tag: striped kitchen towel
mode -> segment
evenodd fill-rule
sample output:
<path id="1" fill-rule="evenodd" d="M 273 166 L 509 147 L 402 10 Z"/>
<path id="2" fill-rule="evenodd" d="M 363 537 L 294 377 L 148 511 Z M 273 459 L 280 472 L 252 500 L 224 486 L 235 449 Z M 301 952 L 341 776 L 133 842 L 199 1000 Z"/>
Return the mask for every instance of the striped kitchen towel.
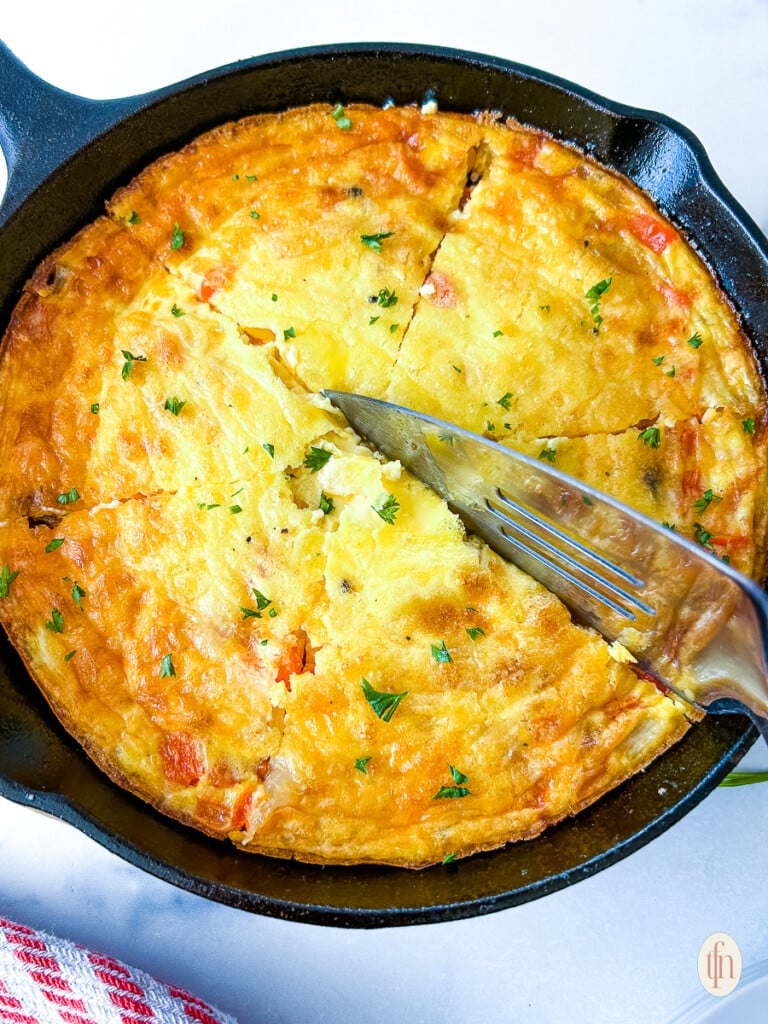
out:
<path id="1" fill-rule="evenodd" d="M 163 983 L 136 969 L 114 959 L 49 934 L 31 929 L 0 917 L 0 1024 L 237 1024 L 234 1019 L 177 987 Z"/>

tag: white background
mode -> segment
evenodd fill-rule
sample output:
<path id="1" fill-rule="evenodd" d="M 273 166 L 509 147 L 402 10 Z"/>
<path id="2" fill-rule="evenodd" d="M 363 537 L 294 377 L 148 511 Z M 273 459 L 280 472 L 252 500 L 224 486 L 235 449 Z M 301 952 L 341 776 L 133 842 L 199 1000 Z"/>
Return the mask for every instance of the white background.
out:
<path id="1" fill-rule="evenodd" d="M 746 967 L 768 958 L 768 902 L 765 861 L 768 848 L 768 789 L 767 785 L 716 791 L 683 821 L 627 860 L 571 888 L 528 905 L 472 921 L 369 932 L 336 930 L 261 918 L 186 894 L 121 862 L 69 827 L 0 799 L 0 914 L 86 943 L 194 992 L 236 1015 L 242 1023 L 346 1021 L 471 1022 L 531 1021 L 535 1024 L 661 1024 L 703 993 L 696 974 L 697 951 L 708 935 L 724 930 L 738 940 Z M 768 226 L 768 6 L 764 0 L 655 0 L 512 3 L 398 0 L 235 2 L 115 2 L 1 0 L 0 37 L 37 73 L 68 90 L 100 98 L 140 92 L 252 55 L 318 43 L 381 40 L 446 45 L 490 53 L 544 69 L 627 104 L 659 110 L 683 122 L 700 137 L 722 179 L 765 231 Z M 768 749 L 755 747 L 742 767 L 768 769 Z"/>

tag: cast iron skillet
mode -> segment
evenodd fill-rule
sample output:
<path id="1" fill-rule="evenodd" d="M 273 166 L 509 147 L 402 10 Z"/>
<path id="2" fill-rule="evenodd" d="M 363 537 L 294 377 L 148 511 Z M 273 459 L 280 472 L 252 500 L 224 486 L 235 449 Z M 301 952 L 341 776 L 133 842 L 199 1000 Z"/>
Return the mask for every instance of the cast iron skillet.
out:
<path id="1" fill-rule="evenodd" d="M 152 159 L 183 144 L 198 133 L 230 118 L 317 101 L 419 102 L 432 89 L 442 108 L 464 111 L 496 109 L 574 143 L 644 187 L 709 262 L 740 315 L 765 373 L 768 366 L 768 241 L 717 178 L 697 139 L 666 117 L 622 107 L 550 75 L 498 59 L 462 52 L 394 44 L 367 44 L 299 50 L 242 62 L 143 96 L 98 103 L 65 93 L 36 78 L 0 43 L 0 141 L 9 166 L 9 186 L 0 213 L 0 334 L 28 275 L 41 258 L 102 210 L 103 201 Z M 739 715 L 710 715 L 670 752 L 593 807 L 532 841 L 421 872 L 372 867 L 323 868 L 240 853 L 230 844 L 211 840 L 164 818 L 109 782 L 58 725 L 9 644 L 0 640 L 0 795 L 59 816 L 136 866 L 191 891 L 248 911 L 315 923 L 367 927 L 442 921 L 495 911 L 546 895 L 611 865 L 670 827 L 712 790 L 755 740 L 756 731 Z"/>

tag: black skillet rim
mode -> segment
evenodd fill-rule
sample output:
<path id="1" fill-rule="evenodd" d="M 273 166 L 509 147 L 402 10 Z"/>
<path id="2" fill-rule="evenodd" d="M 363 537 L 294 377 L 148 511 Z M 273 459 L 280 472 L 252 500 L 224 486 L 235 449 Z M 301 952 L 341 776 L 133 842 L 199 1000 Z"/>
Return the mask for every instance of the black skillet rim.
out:
<path id="1" fill-rule="evenodd" d="M 711 715 L 670 752 L 576 818 L 555 827 L 539 839 L 417 873 L 391 868 L 327 868 L 243 854 L 175 824 L 108 783 L 55 721 L 7 643 L 0 648 L 11 669 L 0 705 L 7 715 L 0 723 L 0 795 L 47 812 L 68 822 L 128 862 L 189 891 L 238 908 L 297 921 L 349 927 L 375 927 L 447 921 L 504 909 L 554 892 L 615 863 L 669 828 L 710 792 L 753 743 L 757 733 L 745 718 Z M 725 208 L 743 232 L 738 244 L 752 246 L 752 261 L 768 267 L 768 246 L 753 221 L 719 181 L 698 139 L 670 118 L 613 102 L 554 75 L 499 58 L 445 48 L 393 43 L 357 43 L 297 49 L 253 58 L 200 75 L 141 98 L 94 105 L 92 123 L 72 154 L 65 154 L 59 174 L 83 162 L 83 154 L 116 129 L 180 99 L 251 72 L 272 68 L 285 72 L 318 61 L 348 69 L 357 62 L 385 61 L 408 66 L 410 101 L 419 100 L 440 76 L 425 78 L 417 96 L 412 84 L 421 66 L 438 67 L 450 78 L 470 69 L 515 83 L 524 91 L 546 90 L 549 102 L 564 104 L 570 118 L 610 122 L 597 143 L 579 145 L 602 163 L 627 174 L 627 168 L 616 162 L 616 133 L 625 128 L 633 145 L 651 144 L 651 152 L 670 144 L 682 161 L 686 185 L 709 200 L 708 215 Z M 632 801 L 665 791 L 660 810 L 628 835 L 599 841 L 606 848 L 529 882 L 522 866 L 514 885 L 509 880 L 516 870 L 503 862 L 534 862 L 528 855 L 576 832 L 605 831 L 611 810 L 621 806 L 633 813 Z M 645 186 L 666 214 L 696 243 L 741 314 L 748 335 L 762 337 L 763 319 L 733 295 L 733 252 L 722 261 L 709 242 L 696 237 L 695 215 L 674 208 L 668 167 L 639 167 Z M 215 865 L 207 876 L 153 850 L 158 841 L 170 850 L 188 849 Z M 257 880 L 253 888 L 231 883 L 218 861 L 240 862 L 246 858 L 245 874 Z M 692 745 L 707 767 L 689 787 L 681 757 Z M 438 85 L 436 92 L 440 104 L 454 109 L 489 109 L 498 105 L 480 98 L 468 106 L 452 105 Z M 330 97 L 327 90 L 314 98 L 348 101 L 370 97 L 345 93 L 341 83 Z M 259 875 L 273 876 L 280 895 L 259 890 Z M 347 890 L 365 891 L 373 886 L 376 892 L 369 902 L 343 896 Z M 113 823 L 115 813 L 137 823 L 132 835 Z M 48 177 L 20 203 L 18 214 L 48 186 Z M 522 121 L 552 130 L 552 125 L 508 107 Z M 100 178 L 99 197 L 109 196 L 115 183 Z M 84 779 L 89 788 L 85 807 L 75 790 Z M 249 109 L 280 109 L 255 99 L 245 105 Z M 157 155 L 143 146 L 142 166 Z M 192 135 L 161 144 L 160 150 L 171 148 Z M 553 130 L 554 137 L 579 143 L 563 131 Z M 192 136 L 210 125 L 199 118 Z M 661 194 L 650 178 L 658 172 Z M 123 178 L 136 172 L 128 163 Z M 8 292 L 17 293 L 21 279 Z M 94 214 L 86 209 L 83 223 Z"/>

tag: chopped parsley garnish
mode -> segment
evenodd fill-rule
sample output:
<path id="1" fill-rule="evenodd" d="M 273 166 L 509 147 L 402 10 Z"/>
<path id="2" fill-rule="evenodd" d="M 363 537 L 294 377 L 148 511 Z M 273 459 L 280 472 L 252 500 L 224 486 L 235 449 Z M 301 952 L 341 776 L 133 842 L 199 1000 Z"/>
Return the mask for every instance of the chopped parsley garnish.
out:
<path id="1" fill-rule="evenodd" d="M 669 523 L 667 520 L 663 520 L 661 526 L 672 531 L 676 531 L 676 524 Z"/>
<path id="2" fill-rule="evenodd" d="M 172 660 L 172 654 L 167 654 L 162 658 L 160 670 L 160 678 L 171 677 L 175 677 L 176 673 Z"/>
<path id="3" fill-rule="evenodd" d="M 673 365 L 670 370 L 665 372 L 665 375 L 670 378 L 674 378 L 676 374 L 676 367 Z"/>
<path id="4" fill-rule="evenodd" d="M 45 628 L 52 632 L 60 633 L 64 633 L 64 621 L 62 613 L 56 607 L 52 608 L 51 619 L 45 621 Z"/>
<path id="5" fill-rule="evenodd" d="M 390 333 L 394 333 L 398 330 L 400 326 L 399 323 L 391 323 L 389 329 Z"/>
<path id="6" fill-rule="evenodd" d="M 134 362 L 146 362 L 148 357 L 141 355 L 135 355 L 127 350 L 122 350 L 122 354 L 125 360 L 121 374 L 124 381 L 130 377 Z"/>
<path id="7" fill-rule="evenodd" d="M 175 318 L 179 318 L 185 315 L 184 311 L 175 303 L 171 306 L 171 313 Z"/>
<path id="8" fill-rule="evenodd" d="M 705 529 L 700 523 L 697 522 L 693 524 L 694 532 L 694 540 L 702 546 L 711 551 L 713 550 L 712 542 L 713 534 Z"/>
<path id="9" fill-rule="evenodd" d="M 373 757 L 370 755 L 357 758 L 354 765 L 356 769 L 364 774 L 368 774 L 367 770 L 367 766 Z"/>
<path id="10" fill-rule="evenodd" d="M 63 545 L 64 541 L 64 538 L 54 538 L 47 544 L 44 550 L 47 553 L 53 552 Z"/>
<path id="11" fill-rule="evenodd" d="M 462 372 L 461 368 L 460 368 L 454 364 L 450 364 L 455 371 L 460 374 L 462 373 Z"/>
<path id="12" fill-rule="evenodd" d="M 378 506 L 371 506 L 372 508 L 383 521 L 389 525 L 393 525 L 400 507 L 399 503 L 393 494 L 388 493 L 383 503 Z"/>
<path id="13" fill-rule="evenodd" d="M 485 635 L 484 630 L 480 627 L 467 627 L 466 632 L 472 641 L 476 641 L 480 637 Z"/>
<path id="14" fill-rule="evenodd" d="M 138 215 L 136 211 L 132 211 L 128 219 L 128 223 L 132 225 L 136 225 L 141 223 L 141 219 L 139 215 Z"/>
<path id="15" fill-rule="evenodd" d="M 392 236 L 395 232 L 384 232 L 360 235 L 361 243 L 379 254 L 382 250 L 382 241 Z"/>
<path id="16" fill-rule="evenodd" d="M 551 448 L 545 448 L 540 451 L 538 457 L 539 459 L 547 461 L 553 464 L 555 462 L 556 454 L 556 450 Z"/>
<path id="17" fill-rule="evenodd" d="M 261 219 L 260 218 L 260 214 L 259 212 L 255 210 L 251 210 L 250 213 L 250 217 L 255 220 Z"/>
<path id="18" fill-rule="evenodd" d="M 90 410 L 92 414 L 98 414 L 100 410 L 100 403 L 92 403 L 90 407 Z"/>
<path id="19" fill-rule="evenodd" d="M 269 456 L 270 458 L 274 459 L 275 451 L 274 445 L 270 443 L 263 443 L 262 446 L 265 451 Z"/>
<path id="20" fill-rule="evenodd" d="M 590 310 L 596 330 L 598 330 L 603 320 L 600 310 L 600 302 L 603 295 L 610 287 L 612 282 L 612 278 L 607 278 L 594 285 L 585 293 L 585 297 L 590 303 Z"/>
<path id="21" fill-rule="evenodd" d="M 252 588 L 252 592 L 256 598 L 257 608 L 254 609 L 241 606 L 240 609 L 243 619 L 252 618 L 261 618 L 264 611 L 267 610 L 269 617 L 273 618 L 277 616 L 277 612 L 275 608 L 271 607 L 272 601 L 255 588 Z"/>
<path id="22" fill-rule="evenodd" d="M 58 503 L 64 505 L 76 502 L 80 497 L 77 488 L 73 487 L 67 492 L 60 494 L 56 499 Z"/>
<path id="23" fill-rule="evenodd" d="M 170 244 L 170 248 L 175 251 L 179 249 L 184 245 L 185 237 L 185 232 L 179 228 L 178 223 L 175 223 Z"/>
<path id="24" fill-rule="evenodd" d="M 719 502 L 723 499 L 721 495 L 716 495 L 711 489 L 707 489 L 700 498 L 693 503 L 693 509 L 698 512 L 704 512 L 712 502 Z"/>
<path id="25" fill-rule="evenodd" d="M 19 570 L 11 571 L 9 566 L 4 563 L 0 572 L 0 598 L 7 598 L 9 595 L 10 586 L 19 574 Z"/>
<path id="26" fill-rule="evenodd" d="M 659 428 L 653 427 L 649 427 L 639 432 L 638 439 L 651 448 L 658 448 L 660 445 L 660 432 Z"/>
<path id="27" fill-rule="evenodd" d="M 582 495 L 582 501 L 584 505 L 589 506 L 593 506 L 594 504 L 593 500 L 587 495 Z"/>
<path id="28" fill-rule="evenodd" d="M 658 366 L 662 364 L 663 363 L 665 359 L 665 355 L 662 355 L 652 359 L 654 365 Z"/>
<path id="29" fill-rule="evenodd" d="M 441 640 L 439 645 L 432 643 L 431 646 L 431 654 L 435 661 L 439 663 L 451 663 L 453 660 L 447 648 L 444 640 Z"/>
<path id="30" fill-rule="evenodd" d="M 311 446 L 309 451 L 306 455 L 303 464 L 305 468 L 309 469 L 312 473 L 316 473 L 325 466 L 332 456 L 332 452 L 326 449 L 314 446 Z"/>
<path id="31" fill-rule="evenodd" d="M 547 304 L 545 305 L 540 305 L 538 309 L 544 312 L 550 312 L 551 308 L 551 306 Z"/>
<path id="32" fill-rule="evenodd" d="M 495 432 L 496 428 L 495 424 L 490 421 L 486 421 L 486 432 L 491 433 Z"/>
<path id="33" fill-rule="evenodd" d="M 81 605 L 82 598 L 86 596 L 86 591 L 75 582 L 72 588 L 71 595 L 74 601 L 82 611 L 82 603 Z"/>
<path id="34" fill-rule="evenodd" d="M 76 649 L 68 652 L 64 657 L 64 661 L 67 662 L 71 660 L 75 655 L 76 655 L 77 651 Z"/>
<path id="35" fill-rule="evenodd" d="M 498 329 L 493 332 L 493 337 L 496 338 L 500 336 L 504 336 L 504 332 L 500 329 Z"/>
<path id="36" fill-rule="evenodd" d="M 440 441 L 452 447 L 458 437 L 453 432 L 444 430 L 439 433 L 438 437 Z"/>
<path id="37" fill-rule="evenodd" d="M 394 290 L 391 291 L 386 288 L 382 288 L 379 292 L 376 301 L 383 308 L 389 308 L 397 304 L 399 300 Z"/>
<path id="38" fill-rule="evenodd" d="M 433 800 L 447 798 L 461 798 L 470 795 L 469 789 L 464 785 L 468 780 L 467 776 L 450 764 L 448 766 L 455 785 L 451 786 L 441 786 L 437 793 L 432 798 Z"/>
<path id="39" fill-rule="evenodd" d="M 408 695 L 408 691 L 397 693 L 380 692 L 374 689 L 366 678 L 361 678 L 361 684 L 364 695 L 369 704 L 377 716 L 386 722 L 390 721 L 403 698 Z"/>
<path id="40" fill-rule="evenodd" d="M 283 332 L 284 340 L 295 338 L 296 336 L 295 330 L 293 326 L 292 326 L 287 329 L 284 329 Z"/>
<path id="41" fill-rule="evenodd" d="M 240 180 L 239 179 L 239 174 L 236 174 L 236 173 L 231 176 L 231 180 L 236 181 Z"/>
<path id="42" fill-rule="evenodd" d="M 238 514 L 242 512 L 242 507 L 238 504 L 234 504 L 228 507 L 228 512 L 233 515 Z"/>
<path id="43" fill-rule="evenodd" d="M 513 393 L 507 392 L 499 399 L 498 399 L 496 403 L 507 411 L 511 410 L 510 409 L 510 400 L 513 396 Z"/>
<path id="44" fill-rule="evenodd" d="M 181 400 L 174 396 L 166 398 L 164 405 L 164 409 L 170 411 L 174 416 L 178 416 L 183 408 L 187 404 L 187 400 Z"/>
<path id="45" fill-rule="evenodd" d="M 698 349 L 703 342 L 703 340 L 698 332 L 696 332 L 687 340 L 687 344 L 694 349 Z"/>
<path id="46" fill-rule="evenodd" d="M 337 104 L 331 112 L 331 115 L 340 129 L 347 131 L 351 129 L 351 121 L 346 115 L 343 107 L 341 104 Z"/>
<path id="47" fill-rule="evenodd" d="M 323 492 L 321 492 L 319 505 L 319 509 L 326 515 L 330 514 L 334 509 L 334 501 Z"/>
<path id="48" fill-rule="evenodd" d="M 278 301 L 278 296 L 276 293 L 272 293 L 271 297 L 271 301 L 276 302 Z"/>
<path id="49" fill-rule="evenodd" d="M 742 428 L 744 433 L 754 435 L 755 433 L 755 420 L 752 418 L 748 418 L 742 421 Z"/>
<path id="50" fill-rule="evenodd" d="M 441 863 L 443 866 L 448 865 L 456 861 L 457 857 L 456 852 L 450 852 L 446 854 Z"/>
<path id="51" fill-rule="evenodd" d="M 380 318 L 380 316 L 376 315 L 378 316 L 374 316 L 370 317 L 369 322 L 369 326 L 370 326 L 376 323 Z"/>
<path id="52" fill-rule="evenodd" d="M 257 181 L 257 175 L 247 174 L 245 177 L 247 181 L 252 183 L 253 182 Z"/>

